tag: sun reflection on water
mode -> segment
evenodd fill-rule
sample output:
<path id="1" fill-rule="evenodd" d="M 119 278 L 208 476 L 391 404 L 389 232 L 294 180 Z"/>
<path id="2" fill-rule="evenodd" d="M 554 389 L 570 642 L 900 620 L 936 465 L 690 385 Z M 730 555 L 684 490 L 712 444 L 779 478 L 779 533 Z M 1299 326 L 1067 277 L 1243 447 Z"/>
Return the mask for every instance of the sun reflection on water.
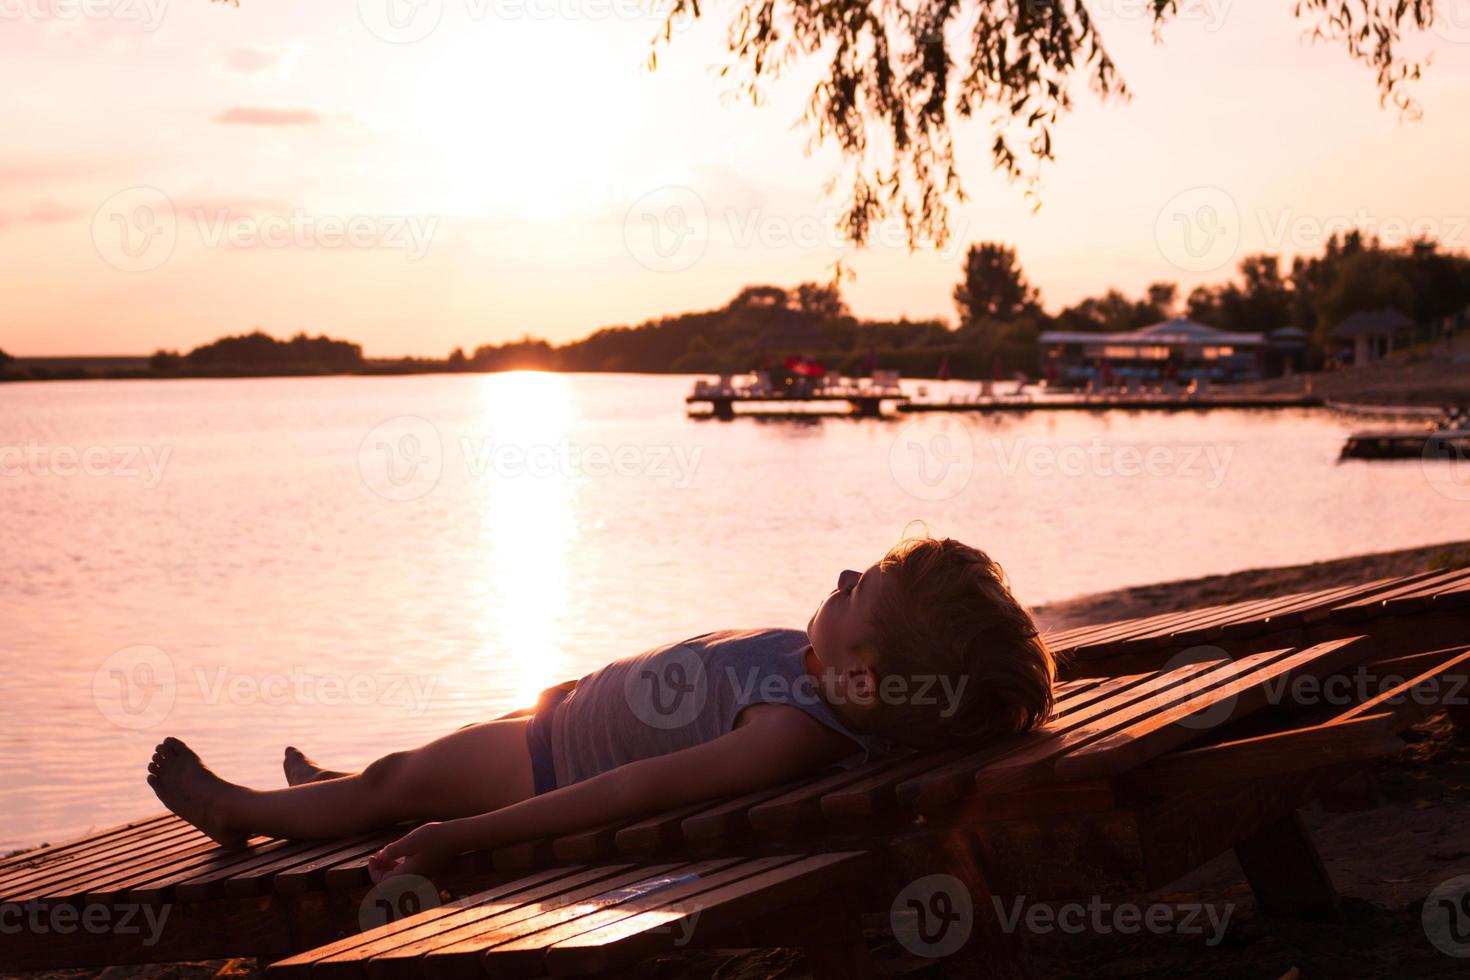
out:
<path id="1" fill-rule="evenodd" d="M 555 462 L 557 448 L 569 442 L 574 404 L 568 378 L 543 372 L 525 371 L 484 376 L 483 383 L 484 445 L 487 463 L 480 475 L 481 497 L 480 538 L 486 546 L 484 572 L 487 592 L 486 653 L 515 692 L 518 705 L 529 706 L 542 689 L 567 679 L 572 673 L 561 645 L 561 622 L 568 609 L 568 552 L 578 537 L 577 505 L 578 489 L 571 474 Z"/>

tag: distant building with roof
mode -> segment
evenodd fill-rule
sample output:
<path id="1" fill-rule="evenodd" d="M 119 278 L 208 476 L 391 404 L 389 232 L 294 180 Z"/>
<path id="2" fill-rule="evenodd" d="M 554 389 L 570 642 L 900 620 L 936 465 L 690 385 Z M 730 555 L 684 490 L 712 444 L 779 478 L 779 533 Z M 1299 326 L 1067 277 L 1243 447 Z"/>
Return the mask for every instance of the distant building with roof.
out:
<path id="1" fill-rule="evenodd" d="M 1265 373 L 1269 378 L 1291 373 L 1301 373 L 1309 368 L 1309 349 L 1311 336 L 1305 329 L 1287 326 L 1266 333 Z"/>
<path id="2" fill-rule="evenodd" d="M 1227 331 L 1183 318 L 1175 318 L 1136 330 L 1119 332 L 1047 331 L 1039 336 L 1043 372 L 1048 381 L 1064 385 L 1077 385 L 1108 376 L 1148 380 L 1205 378 L 1211 381 L 1243 380 L 1262 375 L 1267 341 L 1263 333 Z"/>
<path id="3" fill-rule="evenodd" d="M 1362 365 L 1385 356 L 1398 346 L 1402 346 L 1405 338 L 1414 328 L 1414 321 L 1394 308 L 1384 308 L 1379 310 L 1354 312 L 1334 327 L 1329 339 L 1341 349 L 1352 349 L 1352 363 Z"/>

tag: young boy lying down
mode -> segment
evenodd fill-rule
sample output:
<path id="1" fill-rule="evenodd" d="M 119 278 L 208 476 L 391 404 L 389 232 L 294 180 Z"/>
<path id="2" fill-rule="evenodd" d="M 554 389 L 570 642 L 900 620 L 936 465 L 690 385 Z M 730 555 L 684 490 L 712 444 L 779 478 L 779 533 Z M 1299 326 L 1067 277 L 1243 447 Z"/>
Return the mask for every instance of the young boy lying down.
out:
<path id="1" fill-rule="evenodd" d="M 459 852 L 567 833 L 616 819 L 755 790 L 878 755 L 896 743 L 920 747 L 995 739 L 1034 728 L 1046 721 L 1053 704 L 1054 662 L 1027 611 L 1011 596 L 1000 568 L 980 551 L 950 539 L 916 538 L 901 543 L 865 572 L 844 571 L 803 630 L 775 629 L 712 632 L 610 664 L 582 678 L 573 689 L 544 692 L 533 714 L 472 725 L 418 748 L 386 755 L 356 774 L 324 770 L 292 747 L 285 750 L 286 789 L 257 790 L 228 782 L 209 770 L 188 746 L 173 737 L 156 746 L 147 779 L 164 805 L 222 844 L 238 845 L 253 833 L 283 838 L 334 838 L 410 821 L 428 821 L 378 851 L 370 865 L 375 878 L 404 873 L 429 874 Z"/>

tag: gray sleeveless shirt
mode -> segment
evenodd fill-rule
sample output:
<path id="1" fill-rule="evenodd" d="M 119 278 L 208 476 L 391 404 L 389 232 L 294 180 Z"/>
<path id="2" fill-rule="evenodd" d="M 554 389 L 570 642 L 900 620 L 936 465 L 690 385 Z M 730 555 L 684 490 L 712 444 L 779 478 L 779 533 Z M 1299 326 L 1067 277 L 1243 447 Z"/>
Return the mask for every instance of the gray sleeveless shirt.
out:
<path id="1" fill-rule="evenodd" d="M 551 744 L 558 786 L 566 786 L 628 763 L 681 750 L 715 739 L 731 731 L 740 711 L 755 703 L 791 705 L 853 741 L 854 755 L 843 764 L 855 764 L 882 753 L 889 746 L 881 739 L 860 735 L 846 728 L 819 694 L 816 679 L 807 674 L 804 653 L 809 641 L 804 630 L 774 629 L 711 632 L 612 663 L 582 678 L 557 708 L 551 723 Z"/>

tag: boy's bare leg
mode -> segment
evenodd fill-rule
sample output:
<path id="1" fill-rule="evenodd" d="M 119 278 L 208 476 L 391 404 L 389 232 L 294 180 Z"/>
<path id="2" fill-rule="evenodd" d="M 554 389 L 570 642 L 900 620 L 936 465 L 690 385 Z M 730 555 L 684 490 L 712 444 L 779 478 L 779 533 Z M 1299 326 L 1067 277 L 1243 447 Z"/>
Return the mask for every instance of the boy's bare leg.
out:
<path id="1" fill-rule="evenodd" d="M 283 762 L 283 770 L 289 787 L 326 779 L 340 778 L 352 774 L 344 771 L 329 770 L 321 766 L 294 746 L 287 746 L 284 751 Z"/>
<path id="2" fill-rule="evenodd" d="M 495 721 L 466 727 L 417 749 L 385 755 L 359 773 L 273 790 L 257 790 L 227 782 L 205 766 L 193 750 L 174 737 L 160 743 L 148 768 L 150 784 L 164 805 L 222 844 L 238 845 L 253 834 L 299 839 L 341 837 L 406 821 L 450 819 L 492 811 L 530 797 L 534 791 L 530 762 L 525 740 L 526 717 Z"/>

